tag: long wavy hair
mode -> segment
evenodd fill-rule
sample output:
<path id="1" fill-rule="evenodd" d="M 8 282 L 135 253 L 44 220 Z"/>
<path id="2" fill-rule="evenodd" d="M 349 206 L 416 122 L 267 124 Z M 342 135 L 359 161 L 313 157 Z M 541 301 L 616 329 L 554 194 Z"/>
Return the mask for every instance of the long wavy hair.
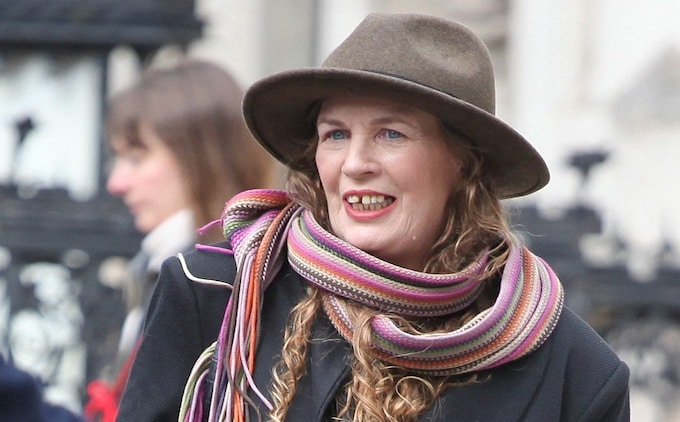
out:
<path id="1" fill-rule="evenodd" d="M 406 318 L 390 315 L 401 328 L 413 334 L 450 331 L 458 328 L 492 304 L 498 293 L 499 274 L 507 258 L 507 247 L 512 235 L 499 199 L 494 193 L 493 182 L 487 178 L 483 156 L 455 130 L 445 128 L 455 152 L 463 161 L 463 177 L 456 191 L 452 193 L 447 205 L 447 218 L 439 238 L 433 245 L 424 271 L 434 273 L 448 273 L 460 271 L 487 248 L 491 248 L 491 259 L 483 275 L 485 290 L 477 301 L 461 312 L 441 318 Z M 480 375 L 471 375 L 452 377 L 418 375 L 376 360 L 371 353 L 370 320 L 380 312 L 350 301 L 345 301 L 356 329 L 352 340 L 353 356 L 351 366 L 351 377 L 336 400 L 335 421 L 414 421 L 435 403 L 440 394 L 448 387 L 476 382 Z M 311 339 L 311 325 L 322 312 L 321 303 L 323 292 L 313 287 L 308 287 L 308 294 L 291 312 L 284 337 L 284 344 L 280 361 L 274 369 L 272 392 L 274 408 L 270 415 L 273 421 L 283 421 L 295 395 L 297 384 L 305 373 L 308 345 L 317 339 Z M 291 198 L 311 211 L 318 222 L 331 232 L 327 210 L 327 205 L 314 159 L 317 140 L 313 140 L 307 149 L 292 166 L 300 170 L 288 172 L 287 187 Z"/>

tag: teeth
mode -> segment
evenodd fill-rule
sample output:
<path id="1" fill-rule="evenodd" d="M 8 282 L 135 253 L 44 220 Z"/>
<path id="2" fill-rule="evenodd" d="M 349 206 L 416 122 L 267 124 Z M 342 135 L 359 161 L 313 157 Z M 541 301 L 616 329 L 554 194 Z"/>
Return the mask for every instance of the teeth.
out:
<path id="1" fill-rule="evenodd" d="M 359 210 L 378 210 L 383 208 L 389 205 L 393 202 L 393 198 L 387 198 L 383 195 L 349 195 L 347 199 L 348 203 L 350 203 L 354 209 Z"/>

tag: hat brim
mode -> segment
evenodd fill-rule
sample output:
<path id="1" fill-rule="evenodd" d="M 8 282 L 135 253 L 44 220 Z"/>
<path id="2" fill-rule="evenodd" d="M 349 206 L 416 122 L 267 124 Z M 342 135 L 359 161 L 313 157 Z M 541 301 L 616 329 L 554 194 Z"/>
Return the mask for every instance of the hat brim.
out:
<path id="1" fill-rule="evenodd" d="M 537 191 L 549 182 L 549 171 L 543 159 L 525 138 L 507 124 L 493 115 L 475 106 L 442 92 L 417 83 L 389 75 L 341 68 L 321 68 L 289 70 L 261 79 L 250 87 L 244 96 L 243 107 L 244 118 L 254 137 L 278 160 L 288 167 L 307 147 L 315 132 L 315 122 L 310 120 L 313 109 L 321 100 L 343 93 L 349 93 L 387 97 L 422 109 L 440 118 L 444 124 L 465 136 L 483 156 L 499 197 L 504 198 L 518 197 Z"/>

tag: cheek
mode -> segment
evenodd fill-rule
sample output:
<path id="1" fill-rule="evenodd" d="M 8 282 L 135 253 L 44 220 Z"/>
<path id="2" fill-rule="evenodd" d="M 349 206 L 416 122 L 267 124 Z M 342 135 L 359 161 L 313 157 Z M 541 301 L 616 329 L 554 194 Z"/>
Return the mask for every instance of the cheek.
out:
<path id="1" fill-rule="evenodd" d="M 320 180 L 325 192 L 332 191 L 337 189 L 337 183 L 339 176 L 339 170 L 333 161 L 325 154 L 320 154 L 317 152 L 315 159 L 316 167 L 317 167 Z"/>
<path id="2" fill-rule="evenodd" d="M 148 161 L 146 168 L 147 177 L 159 185 L 173 186 L 179 183 L 183 180 L 180 170 L 179 164 L 170 156 L 166 154 L 159 154 L 159 155 Z"/>
<path id="3" fill-rule="evenodd" d="M 463 168 L 462 161 L 458 159 L 453 159 L 451 163 L 449 163 L 448 167 L 449 181 L 450 179 L 449 190 L 452 193 L 458 189 L 461 183 L 463 177 L 462 172 L 463 174 Z"/>
<path id="4" fill-rule="evenodd" d="M 164 182 L 169 185 L 174 185 L 178 186 L 182 185 L 186 183 L 185 179 L 182 174 L 178 167 L 173 165 L 168 165 L 165 169 L 157 174 Z"/>
<path id="5" fill-rule="evenodd" d="M 164 194 L 169 205 L 185 206 L 189 196 L 188 182 L 177 168 L 172 168 L 162 174 L 161 178 L 158 182 L 158 185 L 164 186 Z"/>
<path id="6" fill-rule="evenodd" d="M 433 160 L 432 171 L 436 177 L 440 178 L 446 190 L 450 193 L 457 189 L 462 179 L 462 170 L 463 164 L 461 158 L 456 156 L 449 150 L 446 150 L 441 152 L 438 160 Z"/>
<path id="7" fill-rule="evenodd" d="M 428 204 L 430 217 L 432 218 L 442 216 L 446 213 L 446 206 L 453 194 L 459 187 L 462 177 L 462 161 L 442 151 L 442 155 L 437 157 L 429 156 L 430 160 L 420 161 L 420 172 L 405 183 L 410 183 L 411 189 L 415 191 L 418 198 L 417 201 L 423 204 Z"/>

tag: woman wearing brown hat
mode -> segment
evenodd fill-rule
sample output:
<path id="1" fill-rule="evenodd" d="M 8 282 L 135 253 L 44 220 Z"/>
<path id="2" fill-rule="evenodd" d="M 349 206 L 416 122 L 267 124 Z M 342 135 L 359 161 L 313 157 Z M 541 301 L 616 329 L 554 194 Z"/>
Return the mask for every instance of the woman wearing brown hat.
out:
<path id="1" fill-rule="evenodd" d="M 509 229 L 499 200 L 533 193 L 549 181 L 548 171 L 541 157 L 522 136 L 494 116 L 494 78 L 490 59 L 484 44 L 463 25 L 430 16 L 372 14 L 317 68 L 288 71 L 262 79 L 247 90 L 243 111 L 249 128 L 262 145 L 290 169 L 287 192 L 268 190 L 246 191 L 230 199 L 220 221 L 228 241 L 165 262 L 154 297 L 145 336 L 123 398 L 119 421 L 179 420 L 372 421 L 629 421 L 628 369 L 597 334 L 564 305 L 561 283 L 547 264 L 520 244 Z"/>

